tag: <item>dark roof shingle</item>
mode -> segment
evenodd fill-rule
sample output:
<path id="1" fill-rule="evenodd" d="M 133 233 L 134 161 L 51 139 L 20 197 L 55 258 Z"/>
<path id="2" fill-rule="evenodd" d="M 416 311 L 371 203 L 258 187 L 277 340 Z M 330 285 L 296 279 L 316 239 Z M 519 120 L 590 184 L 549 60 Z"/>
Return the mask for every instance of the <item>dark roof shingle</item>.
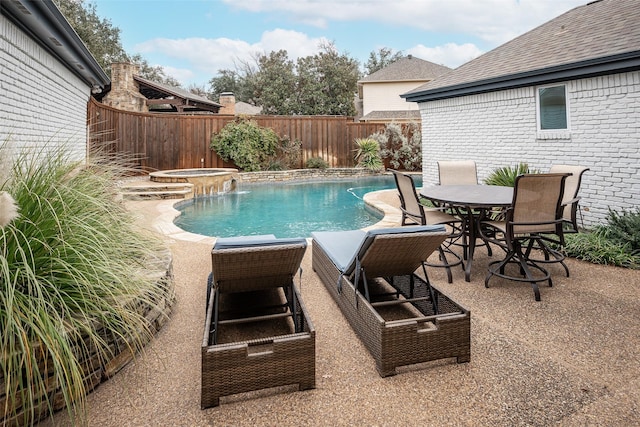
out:
<path id="1" fill-rule="evenodd" d="M 429 100 L 424 97 L 433 99 L 449 97 L 473 93 L 472 87 L 478 87 L 485 83 L 485 89 L 492 90 L 505 88 L 504 82 L 512 80 L 515 88 L 517 78 L 521 79 L 519 86 L 525 86 L 522 76 L 545 75 L 550 78 L 554 71 L 583 68 L 586 75 L 588 65 L 603 64 L 607 61 L 597 61 L 601 58 L 610 58 L 609 62 L 633 60 L 627 66 L 633 65 L 640 56 L 640 2 L 636 0 L 599 0 L 575 8 L 540 26 L 492 50 L 437 79 L 402 95 L 410 101 Z M 556 81 L 563 77 L 557 74 Z"/>
<path id="2" fill-rule="evenodd" d="M 420 120 L 420 110 L 388 110 L 386 111 L 372 111 L 367 114 L 363 116 L 358 120 L 362 121 L 378 121 L 409 120 Z"/>
<path id="3" fill-rule="evenodd" d="M 445 66 L 426 61 L 409 55 L 400 59 L 360 80 L 359 83 L 385 82 L 406 81 L 423 81 L 432 80 L 452 70 Z"/>

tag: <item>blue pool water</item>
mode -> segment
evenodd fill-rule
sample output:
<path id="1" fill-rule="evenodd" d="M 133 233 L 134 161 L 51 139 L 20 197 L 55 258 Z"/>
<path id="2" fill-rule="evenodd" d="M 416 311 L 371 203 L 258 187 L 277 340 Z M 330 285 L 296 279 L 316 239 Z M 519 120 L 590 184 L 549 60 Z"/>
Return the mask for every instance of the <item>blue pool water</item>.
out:
<path id="1" fill-rule="evenodd" d="M 374 224 L 381 219 L 380 213 L 366 206 L 362 199 L 365 194 L 372 191 L 395 188 L 395 184 L 392 176 L 384 176 L 317 182 L 300 182 L 241 185 L 237 192 L 215 196 L 196 198 L 177 207 L 181 214 L 175 221 L 176 226 L 193 233 L 215 237 L 226 237 L 246 235 L 273 234 L 278 237 L 309 237 L 312 231 L 336 231 L 363 228 Z M 420 176 L 416 180 L 416 185 L 421 186 Z"/>

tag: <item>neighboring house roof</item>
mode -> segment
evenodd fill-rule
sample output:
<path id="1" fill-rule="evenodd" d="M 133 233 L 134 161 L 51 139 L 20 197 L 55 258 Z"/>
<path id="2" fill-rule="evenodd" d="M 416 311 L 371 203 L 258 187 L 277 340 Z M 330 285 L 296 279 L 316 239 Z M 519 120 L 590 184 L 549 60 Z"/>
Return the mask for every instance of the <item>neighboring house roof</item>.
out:
<path id="1" fill-rule="evenodd" d="M 373 73 L 358 81 L 358 83 L 372 83 L 387 82 L 410 81 L 427 81 L 432 80 L 450 71 L 450 68 L 427 61 L 408 55 Z"/>
<path id="2" fill-rule="evenodd" d="M 235 103 L 235 114 L 240 115 L 258 115 L 262 113 L 262 107 L 258 106 L 255 106 L 245 102 L 240 101 Z"/>
<path id="3" fill-rule="evenodd" d="M 623 72 L 640 69 L 640 5 L 638 0 L 598 0 L 571 10 L 560 16 L 461 66 L 446 75 L 402 95 L 407 101 L 420 102 L 486 92 Z"/>
<path id="4" fill-rule="evenodd" d="M 200 110 L 218 112 L 222 105 L 209 99 L 192 93 L 183 89 L 151 81 L 138 76 L 133 76 L 134 80 L 138 83 L 140 93 L 149 100 L 158 100 L 155 102 L 146 101 L 148 105 L 170 105 L 179 111 L 196 111 Z"/>
<path id="5" fill-rule="evenodd" d="M 57 58 L 63 64 L 90 87 L 93 93 L 101 92 L 103 88 L 110 85 L 110 79 L 91 54 L 63 15 L 51 0 L 42 0 L 36 1 L 18 0 L 6 1 L 2 0 L 0 4 L 0 11 L 45 49 Z"/>
<path id="6" fill-rule="evenodd" d="M 451 71 L 450 68 L 408 55 L 358 81 L 362 98 L 362 109 L 368 113 L 359 118 L 360 121 L 392 121 L 397 120 L 401 121 L 416 120 L 420 119 L 419 113 L 413 104 L 408 104 L 400 98 L 400 93 L 421 85 Z M 379 91 L 376 95 L 371 91 Z"/>
<path id="7" fill-rule="evenodd" d="M 373 111 L 361 117 L 359 121 L 411 121 L 420 120 L 420 110 L 398 110 L 396 111 Z"/>

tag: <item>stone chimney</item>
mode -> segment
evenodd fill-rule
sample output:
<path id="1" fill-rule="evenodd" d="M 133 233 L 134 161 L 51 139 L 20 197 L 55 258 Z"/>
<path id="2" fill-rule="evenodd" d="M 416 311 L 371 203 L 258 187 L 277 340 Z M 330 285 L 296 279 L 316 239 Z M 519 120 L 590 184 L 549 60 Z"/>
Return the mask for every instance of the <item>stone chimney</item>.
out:
<path id="1" fill-rule="evenodd" d="M 235 95 L 231 92 L 224 92 L 220 94 L 218 103 L 222 105 L 218 113 L 224 115 L 235 115 Z"/>
<path id="2" fill-rule="evenodd" d="M 140 70 L 139 65 L 130 63 L 113 63 L 111 66 L 111 89 L 107 95 L 101 100 L 103 104 L 122 110 L 138 112 L 149 112 L 148 107 L 146 104 L 146 99 L 139 91 L 139 86 L 135 81 L 133 76 L 139 74 Z"/>

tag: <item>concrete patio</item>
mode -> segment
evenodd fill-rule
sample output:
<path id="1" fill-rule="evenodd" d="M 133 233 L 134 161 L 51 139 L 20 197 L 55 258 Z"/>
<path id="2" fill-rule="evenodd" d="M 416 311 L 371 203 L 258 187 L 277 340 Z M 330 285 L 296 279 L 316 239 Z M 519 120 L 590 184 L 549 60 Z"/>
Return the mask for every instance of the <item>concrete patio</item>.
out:
<path id="1" fill-rule="evenodd" d="M 316 390 L 297 392 L 294 387 L 223 398 L 219 407 L 200 410 L 200 347 L 203 333 L 206 278 L 211 268 L 210 254 L 212 239 L 183 232 L 170 224 L 174 214 L 171 201 L 140 201 L 128 203 L 148 228 L 163 233 L 173 253 L 177 301 L 172 317 L 143 355 L 88 396 L 91 426 L 147 426 L 266 425 L 487 426 L 586 426 L 621 426 L 640 425 L 640 272 L 568 260 L 571 277 L 566 279 L 561 267 L 553 266 L 554 287 L 541 286 L 542 302 L 535 302 L 529 285 L 495 279 L 488 290 L 483 285 L 488 258 L 483 248 L 478 251 L 470 284 L 464 281 L 463 270 L 455 268 L 453 284 L 447 284 L 443 269 L 428 269 L 433 283 L 472 312 L 471 363 L 457 364 L 452 360 L 432 362 L 384 379 L 378 376 L 373 361 L 311 268 L 311 247 L 303 259 L 302 295 L 316 329 Z M 394 191 L 375 195 L 370 202 L 383 207 L 387 214 L 384 225 L 395 225 L 399 219 Z M 61 413 L 41 425 L 68 425 L 67 414 Z"/>

